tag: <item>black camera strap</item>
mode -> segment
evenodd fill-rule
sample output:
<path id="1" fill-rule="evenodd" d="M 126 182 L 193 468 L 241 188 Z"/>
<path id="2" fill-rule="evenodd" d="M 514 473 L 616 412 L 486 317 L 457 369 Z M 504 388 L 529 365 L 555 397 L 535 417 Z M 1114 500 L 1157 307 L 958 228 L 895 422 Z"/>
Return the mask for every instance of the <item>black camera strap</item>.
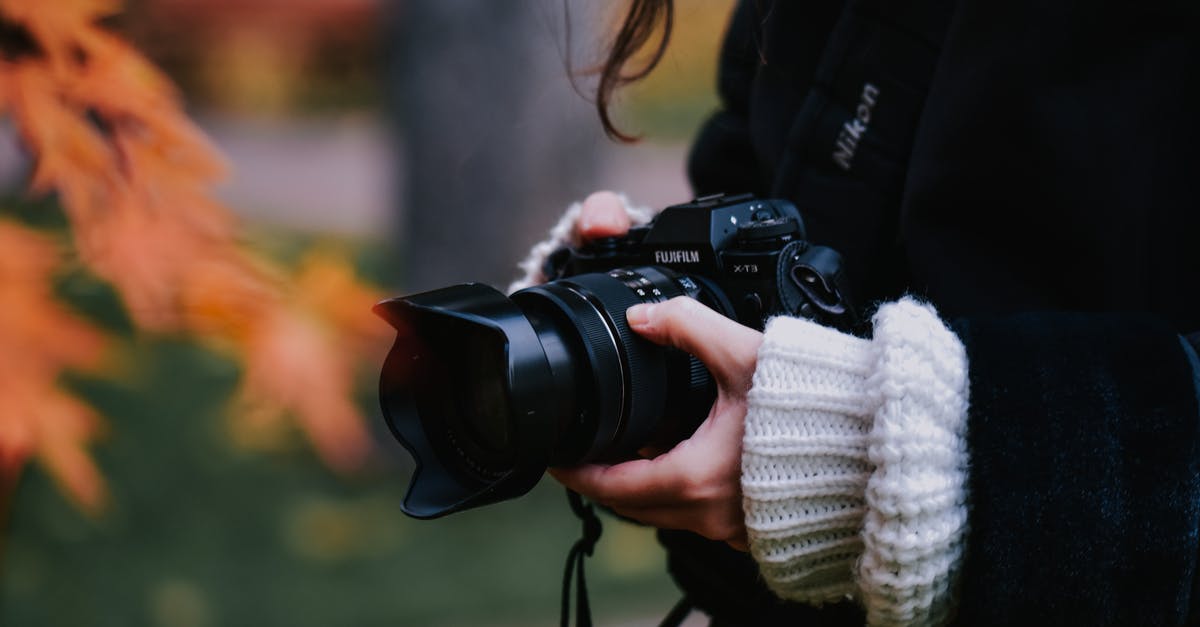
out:
<path id="1" fill-rule="evenodd" d="M 586 557 L 593 554 L 595 545 L 602 534 L 602 526 L 592 503 L 585 503 L 579 494 L 568 489 L 567 493 L 572 511 L 582 520 L 582 535 L 571 548 L 567 558 L 562 588 L 561 627 L 570 627 L 571 580 L 574 574 L 576 580 L 576 627 L 592 627 L 591 617 L 586 585 L 584 565 Z"/>
<path id="2" fill-rule="evenodd" d="M 571 582 L 574 575 L 576 583 L 576 627 L 592 627 L 592 622 L 586 584 L 584 564 L 586 557 L 593 555 L 596 543 L 602 535 L 602 525 L 593 504 L 585 502 L 579 494 L 567 488 L 567 495 L 572 510 L 582 522 L 582 535 L 569 552 L 564 572 L 560 621 L 561 627 L 570 627 L 570 614 Z M 686 595 L 672 609 L 660 624 L 660 627 L 679 627 L 695 607 Z"/>

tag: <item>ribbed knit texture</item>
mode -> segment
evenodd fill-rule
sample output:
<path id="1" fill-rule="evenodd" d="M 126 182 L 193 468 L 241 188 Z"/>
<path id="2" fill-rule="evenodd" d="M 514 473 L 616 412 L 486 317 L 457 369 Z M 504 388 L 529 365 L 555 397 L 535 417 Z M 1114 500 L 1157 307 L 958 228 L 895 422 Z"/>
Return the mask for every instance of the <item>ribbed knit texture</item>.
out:
<path id="1" fill-rule="evenodd" d="M 944 621 L 950 609 L 966 530 L 966 465 L 965 432 L 967 401 L 966 355 L 961 343 L 940 321 L 933 310 L 908 298 L 880 308 L 874 319 L 874 339 L 864 340 L 797 318 L 775 318 L 768 324 L 749 397 L 743 456 L 744 505 L 751 549 L 769 586 L 783 598 L 815 604 L 855 597 L 864 605 L 870 625 L 934 625 Z"/>
<path id="2" fill-rule="evenodd" d="M 817 604 L 844 599 L 855 592 L 851 569 L 864 550 L 860 532 L 866 511 L 865 496 L 871 468 L 866 458 L 873 400 L 866 385 L 875 363 L 870 342 L 797 318 L 775 318 L 768 324 L 749 397 L 743 453 L 743 490 L 747 525 L 752 551 L 768 584 L 783 598 Z"/>
<path id="3" fill-rule="evenodd" d="M 548 238 L 534 245 L 525 259 L 518 264 L 523 275 L 509 285 L 507 293 L 511 294 L 515 291 L 543 283 L 548 279 L 543 272 L 543 267 L 548 257 L 556 250 L 566 246 L 577 247 L 581 245 L 576 228 L 582 209 L 582 203 L 578 202 L 571 204 L 562 217 L 549 231 Z M 655 213 L 651 208 L 632 206 L 624 194 L 618 194 L 633 225 L 638 226 L 649 222 Z"/>

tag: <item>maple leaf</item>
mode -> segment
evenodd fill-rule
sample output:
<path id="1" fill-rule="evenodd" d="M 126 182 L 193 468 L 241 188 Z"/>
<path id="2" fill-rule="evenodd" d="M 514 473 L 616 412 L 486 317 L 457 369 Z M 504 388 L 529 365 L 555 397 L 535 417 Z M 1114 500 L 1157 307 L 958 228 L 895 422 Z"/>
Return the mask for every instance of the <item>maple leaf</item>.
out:
<path id="1" fill-rule="evenodd" d="M 119 12 L 122 2 L 118 0 L 0 0 L 0 13 L 8 20 L 24 26 L 39 44 L 42 52 L 56 71 L 64 69 L 73 63 L 78 63 L 79 42 L 86 39 L 95 30 L 94 25 L 96 20 Z"/>
<path id="2" fill-rule="evenodd" d="M 0 255 L 0 353 L 8 358 L 2 363 L 19 364 L 19 370 L 56 373 L 64 367 L 87 368 L 96 366 L 105 344 L 102 335 L 59 304 L 52 292 L 53 275 L 57 272 L 61 263 L 60 247 L 48 236 L 4 220 L 0 220 L 0 249 L 6 254 Z"/>
<path id="3" fill-rule="evenodd" d="M 114 155 L 94 125 L 90 123 L 78 108 L 63 100 L 45 65 L 37 62 L 23 62 L 5 67 L 8 107 L 19 122 L 18 127 L 26 146 L 33 148 L 37 158 L 37 165 L 30 184 L 31 190 L 44 192 L 59 188 L 73 191 L 77 186 L 105 183 L 111 169 Z"/>
<path id="4" fill-rule="evenodd" d="M 357 408 L 351 400 L 353 389 L 353 367 L 332 330 L 308 315 L 278 306 L 261 318 L 249 332 L 247 358 L 239 404 L 247 419 L 256 429 L 275 428 L 286 414 L 293 414 L 325 463 L 339 472 L 354 471 L 365 461 L 371 445 Z"/>
<path id="5" fill-rule="evenodd" d="M 0 471 L 4 476 L 6 485 L 11 485 L 29 456 L 35 456 L 60 486 L 86 511 L 99 512 L 106 502 L 107 491 L 101 474 L 86 450 L 87 444 L 100 434 L 102 424 L 96 413 L 88 406 L 54 386 L 18 379 L 0 383 L 0 392 L 6 399 L 6 409 L 0 417 Z"/>
<path id="6" fill-rule="evenodd" d="M 97 511 L 104 501 L 105 490 L 101 476 L 87 453 L 86 446 L 99 433 L 100 421 L 93 411 L 58 387 L 57 379 L 64 368 L 95 368 L 107 346 L 102 334 L 63 308 L 52 295 L 51 281 L 61 262 L 58 247 L 49 237 L 6 221 L 0 223 L 0 301 L 0 397 L 5 401 L 0 410 L 0 471 L 10 486 L 28 457 L 36 456 L 75 501 L 89 511 Z"/>
<path id="7" fill-rule="evenodd" d="M 394 331 L 371 311 L 371 307 L 383 299 L 383 294 L 376 289 L 364 285 L 345 256 L 336 254 L 327 249 L 318 249 L 306 255 L 301 262 L 292 290 L 297 302 L 306 309 L 315 312 L 340 332 L 359 358 L 378 363 Z"/>

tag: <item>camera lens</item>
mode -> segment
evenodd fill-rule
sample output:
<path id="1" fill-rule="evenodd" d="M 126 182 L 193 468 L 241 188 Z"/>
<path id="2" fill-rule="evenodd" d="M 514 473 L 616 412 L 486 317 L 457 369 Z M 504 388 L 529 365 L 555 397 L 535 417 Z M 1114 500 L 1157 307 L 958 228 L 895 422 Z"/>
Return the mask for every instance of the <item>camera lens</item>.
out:
<path id="1" fill-rule="evenodd" d="M 639 448 L 666 440 L 678 441 L 691 432 L 662 433 L 668 428 L 686 421 L 673 420 L 679 412 L 704 415 L 711 404 L 713 392 L 703 369 L 704 379 L 693 382 L 690 373 L 700 364 L 688 355 L 653 344 L 636 335 L 626 323 L 625 311 L 635 304 L 664 301 L 676 296 L 690 296 L 703 299 L 727 312 L 720 298 L 708 296 L 716 290 L 704 290 L 696 280 L 659 267 L 649 266 L 576 276 L 525 289 L 512 295 L 512 299 L 530 319 L 548 322 L 537 326 L 539 337 L 562 345 L 563 351 L 548 351 L 552 368 L 569 365 L 575 377 L 573 384 L 575 403 L 565 410 L 558 421 L 557 437 L 551 459 L 553 465 L 571 465 L 591 461 L 614 461 L 633 457 Z"/>
<path id="2" fill-rule="evenodd" d="M 490 287 L 470 283 L 382 303 L 375 310 L 400 331 L 385 365 L 380 387 L 384 411 L 394 434 L 416 458 L 418 467 L 403 507 L 408 514 L 429 518 L 513 497 L 529 491 L 549 466 L 630 459 L 641 446 L 669 446 L 690 434 L 707 413 L 716 392 L 709 375 L 693 356 L 654 344 L 636 335 L 626 324 L 625 311 L 635 304 L 685 296 L 697 298 L 729 317 L 733 311 L 719 290 L 705 280 L 681 275 L 663 267 L 649 266 L 575 276 L 522 290 L 507 298 Z"/>

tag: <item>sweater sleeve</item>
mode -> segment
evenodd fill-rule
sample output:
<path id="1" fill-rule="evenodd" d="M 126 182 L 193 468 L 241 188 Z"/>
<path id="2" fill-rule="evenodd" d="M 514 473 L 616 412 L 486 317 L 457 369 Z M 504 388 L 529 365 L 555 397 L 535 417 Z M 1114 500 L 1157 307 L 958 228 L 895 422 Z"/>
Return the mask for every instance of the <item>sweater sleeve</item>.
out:
<path id="1" fill-rule="evenodd" d="M 863 340 L 796 318 L 775 318 L 768 324 L 749 398 L 743 454 L 743 495 L 751 549 L 769 586 L 784 599 L 819 604 L 854 597 L 864 605 L 871 625 L 920 625 L 942 623 L 950 612 L 967 529 L 965 424 L 967 412 L 967 361 L 962 344 L 929 307 L 908 299 L 881 307 L 874 318 L 874 339 Z"/>

